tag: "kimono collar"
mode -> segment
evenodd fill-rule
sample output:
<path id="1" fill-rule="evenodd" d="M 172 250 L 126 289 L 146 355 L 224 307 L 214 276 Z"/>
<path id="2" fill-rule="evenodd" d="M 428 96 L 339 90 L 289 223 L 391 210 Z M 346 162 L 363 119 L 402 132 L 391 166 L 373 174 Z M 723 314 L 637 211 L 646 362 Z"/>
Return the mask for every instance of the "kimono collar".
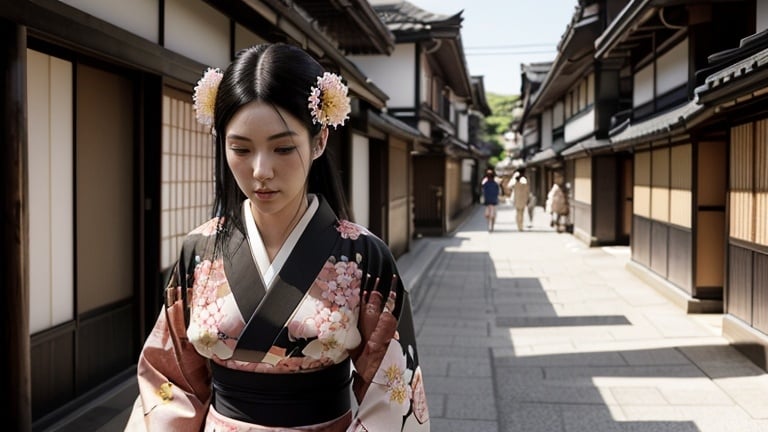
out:
<path id="1" fill-rule="evenodd" d="M 245 225 L 249 243 L 253 258 L 262 277 L 267 290 L 273 281 L 275 275 L 279 273 L 288 257 L 319 207 L 318 200 L 315 194 L 308 194 L 308 207 L 296 226 L 293 229 L 271 263 L 269 261 L 268 255 L 259 231 L 254 219 L 249 199 L 244 200 L 243 207 L 243 216 L 245 220 Z"/>

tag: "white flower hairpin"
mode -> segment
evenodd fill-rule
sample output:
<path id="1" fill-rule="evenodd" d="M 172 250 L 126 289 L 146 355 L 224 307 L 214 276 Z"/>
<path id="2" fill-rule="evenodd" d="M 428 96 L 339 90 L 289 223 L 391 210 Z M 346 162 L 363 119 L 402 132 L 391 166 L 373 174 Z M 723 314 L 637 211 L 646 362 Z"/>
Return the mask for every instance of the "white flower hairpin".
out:
<path id="1" fill-rule="evenodd" d="M 214 110 L 217 92 L 221 81 L 223 77 L 223 73 L 217 68 L 208 68 L 195 87 L 193 97 L 195 113 L 197 121 L 204 125 L 211 126 L 214 121 Z"/>
<path id="2" fill-rule="evenodd" d="M 347 86 L 343 84 L 340 76 L 325 71 L 323 75 L 317 78 L 317 85 L 312 87 L 309 98 L 309 106 L 314 123 L 318 123 L 324 126 L 333 126 L 335 130 L 339 126 L 343 126 L 351 110 Z"/>

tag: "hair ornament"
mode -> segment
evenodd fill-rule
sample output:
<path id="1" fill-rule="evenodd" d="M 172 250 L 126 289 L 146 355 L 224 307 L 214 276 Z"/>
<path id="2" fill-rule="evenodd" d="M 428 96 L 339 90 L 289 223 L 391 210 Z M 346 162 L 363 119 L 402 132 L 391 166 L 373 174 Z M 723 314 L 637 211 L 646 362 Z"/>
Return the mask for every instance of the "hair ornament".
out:
<path id="1" fill-rule="evenodd" d="M 317 85 L 312 87 L 308 101 L 314 123 L 319 123 L 325 127 L 330 126 L 337 128 L 337 126 L 343 126 L 351 110 L 347 86 L 343 84 L 341 77 L 333 73 L 325 72 L 323 75 L 317 78 Z"/>
<path id="2" fill-rule="evenodd" d="M 223 73 L 217 68 L 208 68 L 195 87 L 193 96 L 194 106 L 197 121 L 202 124 L 209 126 L 213 125 L 214 117 L 214 110 L 216 97 L 219 85 L 223 77 Z"/>

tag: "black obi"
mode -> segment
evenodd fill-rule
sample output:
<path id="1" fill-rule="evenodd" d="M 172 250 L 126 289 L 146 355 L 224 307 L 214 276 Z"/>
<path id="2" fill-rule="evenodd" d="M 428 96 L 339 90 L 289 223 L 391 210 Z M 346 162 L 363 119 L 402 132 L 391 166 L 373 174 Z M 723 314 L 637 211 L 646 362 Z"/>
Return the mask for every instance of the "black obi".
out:
<path id="1" fill-rule="evenodd" d="M 340 363 L 317 371 L 282 374 L 261 373 L 241 371 L 227 368 L 212 362 L 213 406 L 216 411 L 224 416 L 244 422 L 273 427 L 294 427 L 328 422 L 342 416 L 351 409 L 351 377 L 350 360 L 348 358 Z"/>

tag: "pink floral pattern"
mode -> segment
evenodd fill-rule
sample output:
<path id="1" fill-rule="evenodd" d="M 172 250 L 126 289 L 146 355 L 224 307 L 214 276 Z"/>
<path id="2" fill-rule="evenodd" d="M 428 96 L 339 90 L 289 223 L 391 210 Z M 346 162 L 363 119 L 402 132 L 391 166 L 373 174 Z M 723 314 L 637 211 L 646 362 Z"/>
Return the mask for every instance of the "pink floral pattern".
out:
<path id="1" fill-rule="evenodd" d="M 200 353 L 209 357 L 216 355 L 223 358 L 230 357 L 236 340 L 227 335 L 222 329 L 222 323 L 226 322 L 230 313 L 225 310 L 225 297 L 231 294 L 224 270 L 223 260 L 219 258 L 213 261 L 205 260 L 196 265 L 194 272 L 193 295 L 189 300 L 193 306 L 190 317 L 190 324 L 187 332 L 188 336 Z"/>
<path id="2" fill-rule="evenodd" d="M 354 240 L 358 239 L 360 235 L 368 235 L 368 231 L 359 225 L 354 223 L 347 220 L 340 220 L 338 225 L 337 230 L 341 235 L 342 238 Z"/>
<path id="3" fill-rule="evenodd" d="M 302 352 L 306 357 L 318 360 L 330 359 L 335 363 L 347 357 L 348 351 L 358 346 L 361 340 L 361 336 L 357 327 L 357 308 L 359 303 L 362 272 L 358 267 L 358 263 L 343 256 L 338 261 L 332 258 L 326 262 L 310 290 L 310 297 L 300 309 L 288 326 L 290 337 L 294 339 L 315 339 L 309 342 Z"/>
<path id="4" fill-rule="evenodd" d="M 425 389 L 424 388 L 422 372 L 420 367 L 417 367 L 411 384 L 413 399 L 413 411 L 416 418 L 422 424 L 429 420 L 429 415 Z"/>

